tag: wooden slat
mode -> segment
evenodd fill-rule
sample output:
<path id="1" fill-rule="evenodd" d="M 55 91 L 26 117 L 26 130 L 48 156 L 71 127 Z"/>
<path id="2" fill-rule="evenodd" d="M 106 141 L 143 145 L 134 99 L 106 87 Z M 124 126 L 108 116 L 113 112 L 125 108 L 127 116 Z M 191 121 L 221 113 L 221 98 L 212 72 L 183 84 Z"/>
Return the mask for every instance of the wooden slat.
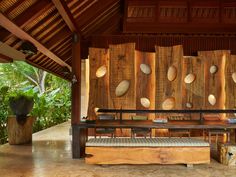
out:
<path id="1" fill-rule="evenodd" d="M 224 109 L 225 107 L 225 76 L 224 78 L 225 72 L 225 65 L 226 61 L 230 59 L 230 51 L 224 50 L 217 50 L 215 51 L 200 51 L 199 50 L 198 55 L 204 63 L 205 86 L 204 107 L 206 109 Z M 215 105 L 211 105 L 208 101 L 208 96 L 211 94 L 215 95 L 216 101 Z M 210 71 L 210 67 L 214 65 L 216 65 L 218 70 L 215 74 L 211 74 Z M 222 114 L 221 118 L 225 117 Z"/>
<path id="2" fill-rule="evenodd" d="M 182 109 L 182 95 L 180 94 L 182 91 L 182 67 L 183 51 L 183 47 L 180 45 L 176 46 L 170 47 L 163 47 L 155 46 L 156 50 L 156 109 L 162 109 L 162 105 L 163 103 L 166 99 L 171 97 L 175 99 L 175 104 L 173 108 L 174 109 Z M 175 79 L 176 80 L 170 81 L 168 80 L 167 76 L 168 70 L 171 65 L 175 67 L 177 71 L 177 75 Z"/>
<path id="3" fill-rule="evenodd" d="M 90 81 L 89 101 L 88 112 L 88 116 L 92 119 L 96 119 L 95 108 L 107 108 L 108 106 L 109 92 L 109 67 L 110 69 L 109 62 L 109 53 L 108 49 L 90 48 L 89 51 L 89 55 L 90 75 L 89 73 Z M 96 75 L 97 69 L 101 67 L 101 66 L 105 66 L 107 71 L 106 70 L 106 74 L 102 77 L 98 78 Z"/>
<path id="4" fill-rule="evenodd" d="M 182 90 L 182 96 L 183 100 L 182 101 L 182 105 L 183 109 L 204 109 L 203 105 L 204 105 L 205 88 L 204 81 L 204 67 L 203 62 L 200 58 L 196 57 L 185 57 L 183 58 L 182 75 L 182 85 L 183 83 Z M 195 76 L 195 80 L 191 83 L 189 84 L 184 82 L 185 77 L 189 74 L 194 74 Z M 192 104 L 192 108 L 187 107 L 186 104 L 188 103 Z M 196 116 L 199 118 L 199 115 Z"/>
<path id="5" fill-rule="evenodd" d="M 135 75 L 134 65 L 135 55 L 135 44 L 133 43 L 128 43 L 124 44 L 114 45 L 109 45 L 110 55 L 110 83 L 109 83 L 111 99 L 109 99 L 109 108 L 121 109 L 135 109 L 136 107 L 136 102 Z M 129 88 L 127 92 L 122 96 L 118 97 L 115 94 L 116 88 L 122 80 L 127 80 L 129 83 Z M 130 130 L 123 130 L 123 136 L 129 136 L 130 132 Z M 130 119 L 130 113 L 129 115 L 125 114 L 123 114 L 123 119 Z"/>
<path id="6" fill-rule="evenodd" d="M 71 66 L 70 66 L 67 64 L 61 59 L 49 50 L 46 47 L 36 40 L 34 38 L 24 31 L 23 30 L 8 19 L 1 13 L 0 14 L 0 22 L 1 26 L 2 26 L 18 37 L 22 39 L 27 40 L 33 43 L 37 48 L 40 51 L 53 60 L 59 64 L 67 67 L 71 70 Z"/>
<path id="7" fill-rule="evenodd" d="M 66 23 L 69 28 L 72 32 L 77 32 L 79 34 L 81 33 L 71 13 L 71 12 L 66 3 L 64 0 L 52 0 L 52 1 L 56 7 L 58 11 Z"/>
<path id="8" fill-rule="evenodd" d="M 155 76 L 155 53 L 147 52 L 135 51 L 135 69 L 136 87 L 135 85 L 136 91 L 136 109 L 155 109 L 155 81 L 156 83 Z M 150 67 L 151 72 L 150 74 L 146 74 L 141 71 L 140 66 L 142 64 L 144 64 Z M 143 107 L 140 101 L 141 98 L 147 98 L 150 102 L 150 107 L 148 108 Z M 149 119 L 151 120 L 155 118 L 155 114 L 148 114 Z"/>
<path id="9" fill-rule="evenodd" d="M 135 44 L 133 43 L 126 43 L 128 44 L 110 45 L 109 44 L 110 56 L 110 89 L 111 99 L 109 105 L 109 107 L 113 107 L 116 109 L 120 109 L 121 107 L 124 109 L 135 109 L 136 105 L 135 92 L 134 61 L 135 53 Z M 130 84 L 129 88 L 126 94 L 120 97 L 115 96 L 115 92 L 116 88 L 121 81 L 123 81 L 124 80 L 128 80 Z"/>
<path id="10" fill-rule="evenodd" d="M 236 55 L 232 55 L 226 60 L 225 73 L 225 88 L 226 100 L 226 104 L 225 108 L 228 109 L 235 109 L 236 107 L 236 83 L 233 81 L 232 76 L 233 73 L 236 73 Z M 236 116 L 232 114 L 228 114 L 228 116 L 233 117 L 235 117 Z"/>

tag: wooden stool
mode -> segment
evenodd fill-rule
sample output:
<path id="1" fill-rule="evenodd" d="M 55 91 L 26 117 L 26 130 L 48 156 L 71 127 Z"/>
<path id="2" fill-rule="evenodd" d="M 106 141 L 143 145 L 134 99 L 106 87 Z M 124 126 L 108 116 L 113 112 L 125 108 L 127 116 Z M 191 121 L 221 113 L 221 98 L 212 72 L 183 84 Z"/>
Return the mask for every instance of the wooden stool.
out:
<path id="1" fill-rule="evenodd" d="M 180 135 L 181 139 L 182 137 L 182 135 L 186 134 L 189 138 L 190 136 L 190 130 L 188 129 L 169 129 L 169 137 L 173 136 L 172 135 L 172 134 L 176 134 Z"/>
<path id="2" fill-rule="evenodd" d="M 208 130 L 204 130 L 203 136 L 204 134 L 204 140 L 206 140 L 207 133 L 208 135 L 208 140 L 210 145 L 211 143 L 211 135 L 216 135 L 216 139 L 215 140 L 217 145 L 218 141 L 218 137 L 219 135 L 223 135 L 226 134 L 226 142 L 230 142 L 230 130 L 224 129 L 212 129 Z"/>

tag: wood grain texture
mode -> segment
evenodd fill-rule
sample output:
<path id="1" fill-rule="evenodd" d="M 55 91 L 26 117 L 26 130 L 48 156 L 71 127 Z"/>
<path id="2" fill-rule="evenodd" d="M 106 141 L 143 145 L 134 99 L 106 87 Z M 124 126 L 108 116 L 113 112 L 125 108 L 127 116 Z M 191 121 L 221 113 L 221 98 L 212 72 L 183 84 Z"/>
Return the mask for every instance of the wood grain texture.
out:
<path id="1" fill-rule="evenodd" d="M 17 117 L 11 116 L 13 117 L 8 117 L 7 124 L 8 138 L 9 144 L 13 145 L 24 144 L 31 143 L 32 141 L 32 132 L 33 124 L 35 120 L 35 118 L 33 117 L 28 117 L 25 123 L 25 124 L 22 125 L 17 123 L 16 118 Z"/>
<path id="2" fill-rule="evenodd" d="M 230 59 L 230 51 L 226 50 L 217 50 L 215 51 L 200 51 L 199 50 L 198 55 L 204 63 L 205 86 L 204 107 L 206 109 L 225 109 L 225 76 L 224 78 L 225 70 L 225 65 L 226 61 Z M 208 101 L 208 96 L 211 94 L 215 95 L 216 101 L 215 105 L 211 105 Z M 214 74 L 210 73 L 210 68 L 212 65 L 216 65 L 218 69 L 216 73 Z M 224 118 L 224 115 L 222 113 L 221 118 Z"/>
<path id="3" fill-rule="evenodd" d="M 219 162 L 225 165 L 231 166 L 235 166 L 236 164 L 236 146 L 232 144 L 227 144 L 219 143 L 218 146 L 218 158 Z M 228 155 L 231 154 L 230 156 Z"/>
<path id="4" fill-rule="evenodd" d="M 175 105 L 172 109 L 182 109 L 182 95 L 180 94 L 182 91 L 182 83 L 181 85 L 182 77 L 182 69 L 183 51 L 183 47 L 180 45 L 176 46 L 170 47 L 163 47 L 155 46 L 156 52 L 156 109 L 162 109 L 162 104 L 167 98 L 172 97 L 175 99 Z M 170 66 L 174 66 L 177 70 L 177 75 L 175 79 L 176 80 L 170 81 L 167 79 L 167 73 Z"/>
<path id="5" fill-rule="evenodd" d="M 133 43 L 125 43 L 127 44 L 109 45 L 110 57 L 110 83 L 109 87 L 111 98 L 110 100 L 109 98 L 109 108 L 113 107 L 116 109 L 135 109 L 136 107 L 136 99 L 135 78 L 135 69 L 134 71 L 135 65 L 134 66 L 135 56 L 135 44 Z M 116 88 L 122 80 L 126 80 L 129 81 L 129 88 L 128 90 L 123 96 L 119 97 L 116 96 L 115 93 Z M 130 130 L 123 130 L 122 133 L 123 136 L 130 136 Z M 123 114 L 123 119 L 130 119 L 130 113 L 129 115 Z"/>
<path id="6" fill-rule="evenodd" d="M 204 99 L 205 94 L 204 75 L 204 66 L 202 61 L 200 58 L 196 57 L 188 56 L 190 57 L 185 57 L 183 58 L 182 77 L 182 85 L 183 83 L 182 90 L 182 108 L 185 109 L 203 109 Z M 196 78 L 195 79 L 192 83 L 188 84 L 185 83 L 184 80 L 187 75 L 190 74 L 190 73 L 195 74 Z M 193 114 L 192 114 L 191 118 L 195 118 L 199 119 L 199 115 Z M 188 108 L 186 105 L 187 103 L 191 103 L 192 104 L 192 108 Z"/>
<path id="7" fill-rule="evenodd" d="M 135 85 L 136 91 L 136 109 L 155 109 L 155 81 L 156 83 L 155 76 L 155 53 L 147 52 L 135 51 L 135 69 L 136 87 Z M 150 74 L 146 74 L 141 71 L 140 66 L 141 64 L 145 64 L 149 66 L 151 70 L 151 72 Z M 141 98 L 148 98 L 150 102 L 150 107 L 148 108 L 143 107 L 140 101 Z M 151 121 L 154 117 L 155 119 L 155 114 L 146 114 Z"/>
<path id="8" fill-rule="evenodd" d="M 108 103 L 109 95 L 109 53 L 108 49 L 92 48 L 89 49 L 89 53 L 90 61 L 89 60 L 90 68 L 90 76 L 89 74 L 90 80 L 90 87 L 89 98 L 88 115 L 91 119 L 95 119 L 96 115 L 94 109 L 97 108 L 108 108 Z M 107 70 L 106 74 L 102 77 L 98 78 L 96 75 L 97 69 L 102 66 L 105 66 Z M 113 108 L 111 107 L 109 107 L 109 108 Z"/>
<path id="9" fill-rule="evenodd" d="M 229 59 L 227 61 L 226 59 L 225 76 L 225 84 L 226 82 L 225 88 L 226 100 L 226 104 L 225 108 L 227 109 L 231 109 L 236 108 L 236 83 L 233 81 L 232 76 L 233 73 L 236 72 L 236 55 L 231 55 Z M 226 114 L 231 117 L 235 115 L 232 114 Z"/>
<path id="10" fill-rule="evenodd" d="M 86 147 L 86 154 L 90 156 L 85 158 L 85 162 L 88 164 L 193 164 L 210 163 L 210 147 L 129 147 Z"/>
<path id="11" fill-rule="evenodd" d="M 135 77 L 134 66 L 135 48 L 135 44 L 133 43 L 126 43 L 128 44 L 110 45 L 109 44 L 110 56 L 110 88 L 111 100 L 109 100 L 109 107 L 113 107 L 116 109 L 120 109 L 121 107 L 124 109 L 134 109 L 136 108 L 135 89 Z M 124 80 L 128 80 L 130 84 L 129 87 L 128 91 L 123 96 L 119 97 L 116 96 L 115 93 L 116 88 L 121 81 L 123 81 Z"/>

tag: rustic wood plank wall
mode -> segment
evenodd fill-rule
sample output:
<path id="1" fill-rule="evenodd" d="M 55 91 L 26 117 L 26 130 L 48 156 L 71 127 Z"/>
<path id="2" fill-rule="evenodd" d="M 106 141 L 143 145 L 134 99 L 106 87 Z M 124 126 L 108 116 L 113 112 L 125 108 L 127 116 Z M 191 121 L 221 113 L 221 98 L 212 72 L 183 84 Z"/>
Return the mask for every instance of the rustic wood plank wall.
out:
<path id="1" fill-rule="evenodd" d="M 182 75 L 182 108 L 185 109 L 203 109 L 204 97 L 205 93 L 204 76 L 204 67 L 203 62 L 199 57 L 195 57 L 189 56 L 183 58 Z M 196 78 L 190 83 L 185 83 L 186 76 L 189 76 L 189 74 L 194 74 L 191 76 Z M 199 119 L 199 115 L 193 114 L 190 116 L 193 118 Z"/>
<path id="2" fill-rule="evenodd" d="M 236 80 L 234 81 L 232 77 L 233 73 L 236 73 L 236 55 L 231 55 L 229 59 L 226 60 L 225 75 L 225 87 L 226 99 L 226 103 L 225 105 L 226 109 L 232 109 L 236 108 Z M 235 115 L 229 114 L 230 117 L 232 117 Z M 235 75 L 236 77 L 236 74 L 234 74 Z"/>
<path id="3" fill-rule="evenodd" d="M 230 59 L 230 51 L 224 50 L 217 50 L 213 51 L 199 51 L 198 54 L 200 58 L 204 61 L 205 85 L 204 108 L 207 109 L 224 109 L 225 107 L 225 76 L 224 78 L 225 70 L 225 65 L 226 61 Z M 214 70 L 213 67 L 216 66 L 216 69 L 215 73 L 211 73 Z M 224 114 L 222 114 L 220 118 L 224 118 Z M 210 98 L 212 101 L 212 105 L 209 101 Z M 208 96 L 213 95 L 211 98 Z M 210 73 L 210 69 L 212 69 L 212 70 Z"/>
<path id="4" fill-rule="evenodd" d="M 147 52 L 135 51 L 135 69 L 136 87 L 135 85 L 136 91 L 136 109 L 155 109 L 155 81 L 156 83 L 155 76 L 155 53 L 149 52 Z M 148 103 L 146 103 L 146 106 L 141 104 L 141 98 L 143 102 L 150 100 L 150 104 L 148 108 Z M 147 117 L 152 120 L 154 117 L 155 119 L 155 114 L 145 114 L 149 116 Z M 148 100 L 144 99 L 147 98 Z"/>
<path id="5" fill-rule="evenodd" d="M 109 78 L 110 74 L 109 71 L 109 51 L 108 49 L 90 48 L 89 51 L 89 55 L 90 75 L 90 86 L 89 97 L 88 116 L 93 119 L 96 119 L 96 115 L 95 110 L 97 108 L 107 108 L 108 106 L 108 100 L 110 96 L 109 91 Z M 106 68 L 106 72 L 104 76 L 100 77 L 97 77 L 96 74 L 97 70 L 103 66 Z"/>
<path id="6" fill-rule="evenodd" d="M 182 95 L 180 94 L 182 91 L 182 86 L 181 82 L 182 78 L 182 67 L 183 53 L 183 49 L 181 45 L 177 45 L 179 46 L 167 47 L 162 47 L 156 46 L 156 109 L 163 109 L 165 100 L 170 98 L 171 100 L 166 103 L 167 108 L 164 109 L 167 109 L 171 108 L 174 109 L 182 109 Z M 172 75 L 170 77 L 174 78 L 172 81 L 168 80 L 168 75 Z M 173 103 L 173 106 L 169 105 Z M 172 103 L 169 102 L 174 102 Z"/>

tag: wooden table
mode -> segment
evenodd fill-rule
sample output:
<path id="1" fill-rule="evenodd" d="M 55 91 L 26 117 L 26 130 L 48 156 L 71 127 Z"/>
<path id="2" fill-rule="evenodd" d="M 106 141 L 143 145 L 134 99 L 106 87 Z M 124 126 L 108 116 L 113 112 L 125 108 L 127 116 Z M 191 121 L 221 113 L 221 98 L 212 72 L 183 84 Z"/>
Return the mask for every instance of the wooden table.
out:
<path id="1" fill-rule="evenodd" d="M 76 125 L 72 125 L 72 132 L 73 136 L 78 137 L 75 139 L 77 140 L 72 142 L 72 157 L 75 158 L 80 158 L 85 157 L 85 145 L 87 138 L 88 127 L 89 128 L 139 128 L 143 128 L 164 129 L 196 129 L 232 129 L 236 130 L 236 124 L 230 124 L 226 121 L 196 121 L 192 120 L 182 121 L 170 121 L 166 124 L 154 123 L 150 120 L 142 121 L 124 120 L 120 121 L 121 120 L 117 120 L 115 121 L 96 121 L 96 123 L 81 123 Z"/>

